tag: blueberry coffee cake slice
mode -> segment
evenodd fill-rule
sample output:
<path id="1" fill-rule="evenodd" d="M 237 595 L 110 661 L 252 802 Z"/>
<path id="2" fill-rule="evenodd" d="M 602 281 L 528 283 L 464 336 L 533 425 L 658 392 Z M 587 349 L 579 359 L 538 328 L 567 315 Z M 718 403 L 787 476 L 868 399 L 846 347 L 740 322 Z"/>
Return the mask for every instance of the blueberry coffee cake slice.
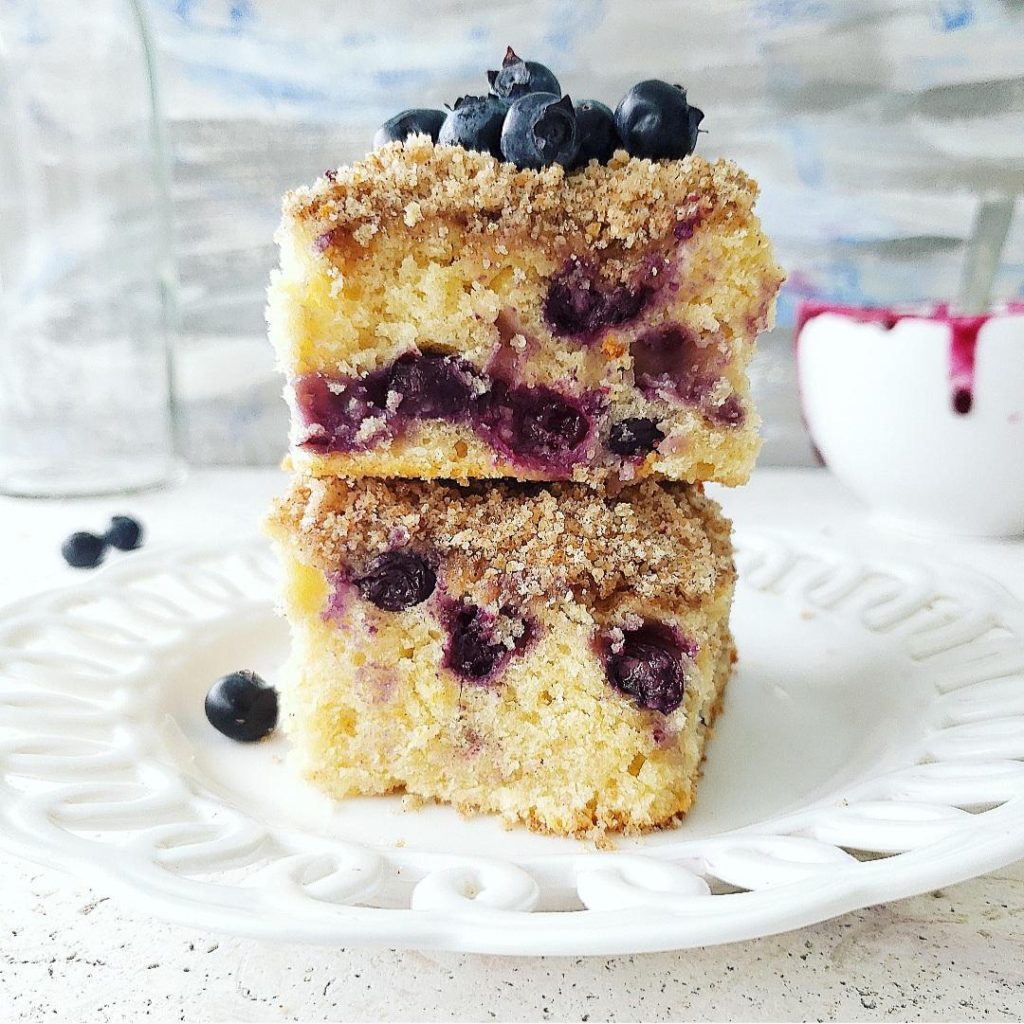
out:
<path id="1" fill-rule="evenodd" d="M 284 608 L 292 632 L 292 657 L 280 680 L 283 720 L 299 769 L 334 796 L 402 792 L 524 822 L 536 830 L 579 836 L 656 828 L 685 813 L 693 801 L 704 749 L 735 656 L 728 621 L 734 581 L 729 524 L 698 487 L 646 480 L 615 493 L 574 483 L 474 482 L 468 485 L 407 480 L 319 478 L 298 476 L 268 522 L 285 570 Z"/>
<path id="2" fill-rule="evenodd" d="M 523 95 L 504 115 L 500 155 L 441 143 L 462 138 L 445 121 L 437 144 L 426 134 L 407 135 L 287 196 L 279 232 L 280 262 L 269 291 L 268 322 L 292 409 L 291 464 L 318 475 L 587 481 L 659 478 L 737 484 L 746 481 L 758 450 L 758 419 L 748 391 L 747 369 L 758 333 L 769 325 L 782 276 L 753 210 L 757 185 L 731 162 L 631 156 L 622 148 L 604 161 L 537 166 L 522 149 L 519 123 L 537 117 L 538 94 Z M 461 107 L 450 113 L 486 126 L 497 100 Z M 559 139 L 594 117 L 606 117 L 589 101 Z M 564 98 L 541 113 L 568 117 Z"/>

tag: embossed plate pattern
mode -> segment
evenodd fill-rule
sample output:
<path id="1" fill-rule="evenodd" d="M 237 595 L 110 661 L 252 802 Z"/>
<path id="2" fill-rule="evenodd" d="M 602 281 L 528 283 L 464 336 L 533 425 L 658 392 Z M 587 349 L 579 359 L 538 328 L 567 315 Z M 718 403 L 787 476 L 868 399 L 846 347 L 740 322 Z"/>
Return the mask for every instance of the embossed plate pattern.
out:
<path id="1" fill-rule="evenodd" d="M 116 889 L 153 913 L 193 926 L 310 942 L 524 953 L 609 954 L 702 945 L 769 934 L 970 877 L 1024 856 L 1024 614 L 996 583 L 941 566 L 881 564 L 846 548 L 777 533 L 746 533 L 737 539 L 741 579 L 734 619 L 742 659 L 711 749 L 696 809 L 682 827 L 598 850 L 586 844 L 503 829 L 488 818 L 463 820 L 447 807 L 405 808 L 398 798 L 329 802 L 287 771 L 284 738 L 253 746 L 234 745 L 211 730 L 202 715 L 202 696 L 215 675 L 246 664 L 272 676 L 286 649 L 286 629 L 273 613 L 273 563 L 258 541 L 227 550 L 187 549 L 130 558 L 74 588 L 34 598 L 0 613 L 0 842 L 28 857 L 67 868 L 101 889 Z"/>

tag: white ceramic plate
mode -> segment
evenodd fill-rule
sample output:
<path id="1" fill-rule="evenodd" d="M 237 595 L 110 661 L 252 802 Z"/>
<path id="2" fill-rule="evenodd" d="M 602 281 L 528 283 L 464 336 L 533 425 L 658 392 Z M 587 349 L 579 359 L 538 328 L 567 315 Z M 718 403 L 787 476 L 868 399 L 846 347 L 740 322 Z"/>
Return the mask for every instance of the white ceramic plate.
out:
<path id="1" fill-rule="evenodd" d="M 1024 856 L 1024 614 L 997 584 L 950 569 L 874 563 L 851 550 L 812 544 L 794 535 L 749 533 L 738 538 L 741 581 L 734 617 L 741 657 L 713 743 L 695 810 L 681 828 L 619 843 L 614 851 L 502 827 L 489 818 L 465 820 L 446 807 L 406 809 L 397 797 L 332 803 L 289 774 L 283 738 L 252 746 L 234 744 L 213 731 L 203 716 L 203 696 L 215 676 L 250 666 L 272 678 L 286 648 L 286 629 L 272 612 L 273 568 L 269 553 L 258 541 L 229 551 L 192 549 L 133 556 L 76 586 L 0 612 L 0 842 L 30 858 L 68 868 L 100 889 L 116 890 L 155 914 L 195 926 L 281 939 L 509 953 L 610 954 L 710 944 L 768 934 L 967 878 Z"/>

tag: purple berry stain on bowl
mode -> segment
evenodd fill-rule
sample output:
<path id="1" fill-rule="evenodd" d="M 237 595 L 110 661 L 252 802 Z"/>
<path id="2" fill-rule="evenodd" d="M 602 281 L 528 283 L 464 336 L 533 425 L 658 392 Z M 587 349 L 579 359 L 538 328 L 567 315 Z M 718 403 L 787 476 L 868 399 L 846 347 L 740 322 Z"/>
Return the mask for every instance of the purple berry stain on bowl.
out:
<path id="1" fill-rule="evenodd" d="M 931 309 L 902 311 L 887 307 L 871 308 L 854 307 L 836 303 L 813 301 L 805 301 L 799 308 L 795 326 L 795 337 L 798 342 L 802 330 L 811 319 L 829 312 L 861 323 L 874 323 L 889 331 L 904 319 L 921 319 L 946 323 L 950 332 L 949 355 L 949 377 L 952 409 L 958 416 L 971 413 L 974 403 L 976 357 L 980 331 L 996 313 L 976 315 L 960 315 L 952 313 L 947 304 L 939 304 Z"/>

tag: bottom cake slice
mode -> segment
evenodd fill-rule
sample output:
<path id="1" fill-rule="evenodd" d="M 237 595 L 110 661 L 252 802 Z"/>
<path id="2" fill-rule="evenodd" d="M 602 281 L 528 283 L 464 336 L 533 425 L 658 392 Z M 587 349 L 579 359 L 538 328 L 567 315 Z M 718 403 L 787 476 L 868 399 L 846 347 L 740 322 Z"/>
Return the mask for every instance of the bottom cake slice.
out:
<path id="1" fill-rule="evenodd" d="M 487 483 L 478 487 L 406 480 L 297 479 L 268 520 L 285 568 L 284 610 L 292 628 L 293 650 L 280 687 L 284 721 L 301 772 L 333 796 L 403 792 L 525 822 L 537 830 L 578 836 L 656 828 L 688 810 L 693 801 L 704 750 L 735 656 L 728 620 L 735 577 L 728 524 L 715 503 L 690 485 L 647 482 L 611 494 L 576 484 Z"/>

